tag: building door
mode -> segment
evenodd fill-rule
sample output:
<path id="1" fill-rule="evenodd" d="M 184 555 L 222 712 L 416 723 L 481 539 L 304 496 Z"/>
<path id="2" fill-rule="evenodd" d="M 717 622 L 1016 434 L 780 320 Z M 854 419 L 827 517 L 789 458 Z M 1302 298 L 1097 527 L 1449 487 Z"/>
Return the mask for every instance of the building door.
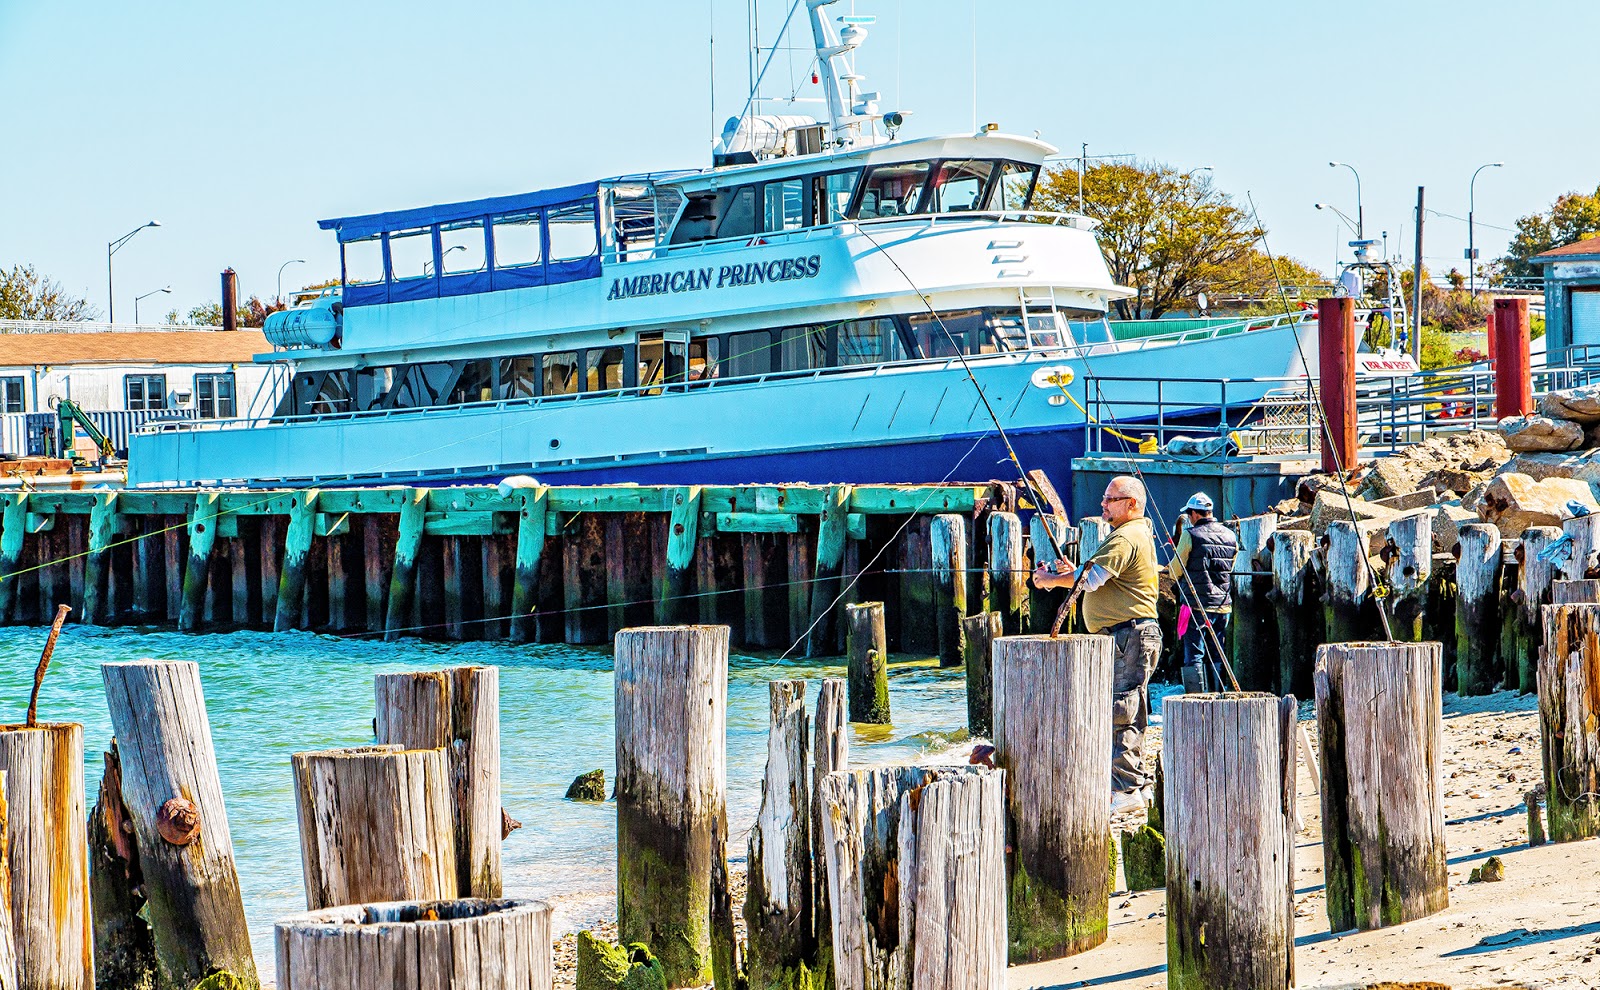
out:
<path id="1" fill-rule="evenodd" d="M 1575 348 L 1588 345 L 1594 349 L 1595 356 L 1600 357 L 1600 288 L 1592 289 L 1575 289 L 1570 293 L 1571 335 L 1571 343 Z"/>

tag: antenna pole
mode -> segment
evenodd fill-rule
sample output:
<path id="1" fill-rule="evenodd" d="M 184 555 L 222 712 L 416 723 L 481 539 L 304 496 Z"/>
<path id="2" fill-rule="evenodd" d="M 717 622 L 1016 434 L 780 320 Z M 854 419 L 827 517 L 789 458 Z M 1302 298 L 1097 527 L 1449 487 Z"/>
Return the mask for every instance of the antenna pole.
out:
<path id="1" fill-rule="evenodd" d="M 1415 246 L 1413 280 L 1412 328 L 1413 332 L 1411 344 L 1413 357 L 1420 367 L 1422 348 L 1423 319 L 1422 315 L 1423 281 L 1424 211 L 1424 187 L 1419 185 L 1417 192 L 1415 232 Z"/>
<path id="2" fill-rule="evenodd" d="M 1085 141 L 1081 146 L 1080 165 L 1078 172 L 1078 213 L 1083 214 L 1085 209 L 1084 196 L 1084 174 L 1088 158 L 1087 153 L 1087 145 Z"/>

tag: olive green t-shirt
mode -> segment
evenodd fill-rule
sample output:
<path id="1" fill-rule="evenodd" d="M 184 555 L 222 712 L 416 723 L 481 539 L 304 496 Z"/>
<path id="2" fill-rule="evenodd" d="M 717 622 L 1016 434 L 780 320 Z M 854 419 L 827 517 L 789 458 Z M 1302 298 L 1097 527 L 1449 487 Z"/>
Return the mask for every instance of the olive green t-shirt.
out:
<path id="1" fill-rule="evenodd" d="M 1147 517 L 1138 517 L 1116 528 L 1091 558 L 1090 563 L 1100 565 L 1113 576 L 1098 589 L 1086 592 L 1083 598 L 1083 609 L 1086 626 L 1091 632 L 1099 633 L 1111 626 L 1133 619 L 1156 619 L 1157 613 L 1159 571 L 1157 564 L 1152 525 Z"/>

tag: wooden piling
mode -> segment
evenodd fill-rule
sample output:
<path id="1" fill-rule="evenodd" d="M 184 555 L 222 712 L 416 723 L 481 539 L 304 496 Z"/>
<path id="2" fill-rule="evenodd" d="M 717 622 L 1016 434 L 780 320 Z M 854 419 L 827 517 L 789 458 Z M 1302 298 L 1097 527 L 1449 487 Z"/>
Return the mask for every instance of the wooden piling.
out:
<path id="1" fill-rule="evenodd" d="M 38 723 L 0 726 L 0 772 L 3 776 L 4 804 L 0 827 L 7 840 L 4 852 L 10 879 L 9 905 L 17 987 L 23 990 L 88 990 L 94 986 L 93 940 L 88 892 L 87 835 L 83 764 L 83 728 L 77 723 Z"/>
<path id="2" fill-rule="evenodd" d="M 684 623 L 698 615 L 698 603 L 692 598 L 694 557 L 697 544 L 701 497 L 701 488 L 695 487 L 669 489 L 664 496 L 669 507 L 668 534 L 664 579 L 658 595 L 659 606 L 656 611 L 656 622 L 664 624 Z"/>
<path id="3" fill-rule="evenodd" d="M 280 579 L 274 630 L 281 632 L 297 628 L 305 600 L 307 558 L 311 548 L 317 511 L 316 507 L 317 491 L 313 489 L 291 496 L 283 562 Z"/>
<path id="4" fill-rule="evenodd" d="M 198 665 L 190 661 L 144 661 L 103 664 L 101 668 L 113 730 L 121 752 L 121 797 L 134 827 L 157 960 L 159 988 L 191 987 L 213 972 L 229 972 L 251 990 L 259 985 L 250 943 Z"/>
<path id="5" fill-rule="evenodd" d="M 1079 554 L 1080 563 L 1091 558 L 1110 535 L 1112 528 L 1108 522 L 1099 516 L 1081 517 L 1078 528 Z"/>
<path id="6" fill-rule="evenodd" d="M 1281 990 L 1294 985 L 1295 698 L 1231 694 L 1191 695 L 1166 700 L 1162 750 L 1167 876 L 1167 966 L 1169 986 L 1202 990 Z"/>
<path id="7" fill-rule="evenodd" d="M 963 619 L 968 732 L 970 736 L 977 738 L 991 738 L 993 731 L 993 643 L 1003 635 L 1003 626 L 1000 612 L 990 611 Z"/>
<path id="8" fill-rule="evenodd" d="M 1539 559 L 1539 553 L 1561 537 L 1561 529 L 1554 527 L 1530 527 L 1523 532 L 1516 551 L 1518 587 L 1514 597 L 1516 633 L 1514 655 L 1517 665 L 1515 676 L 1520 694 L 1537 693 L 1538 657 L 1543 644 L 1542 606 L 1550 604 L 1555 570 L 1552 564 Z M 1513 680 L 1508 657 L 1507 682 Z"/>
<path id="9" fill-rule="evenodd" d="M 819 519 L 815 559 L 815 575 L 811 590 L 810 617 L 805 656 L 814 657 L 833 654 L 836 642 L 845 553 L 849 543 L 848 519 L 852 486 L 835 486 L 827 489 Z"/>
<path id="10" fill-rule="evenodd" d="M 404 492 L 398 514 L 398 532 L 388 594 L 385 628 L 385 641 L 395 641 L 412 625 L 412 608 L 417 590 L 417 561 L 421 546 L 426 512 L 427 493 L 425 489 L 409 489 Z"/>
<path id="11" fill-rule="evenodd" d="M 0 624 L 17 622 L 16 614 L 20 611 L 19 574 L 25 543 L 28 493 L 24 492 L 0 494 Z"/>
<path id="12" fill-rule="evenodd" d="M 537 636 L 538 581 L 546 537 L 548 490 L 542 487 L 520 489 L 517 493 L 518 518 L 510 626 L 510 639 L 516 643 L 533 642 Z"/>
<path id="13" fill-rule="evenodd" d="M 564 609 L 566 641 L 571 644 L 594 645 L 608 641 L 607 564 L 605 554 L 605 514 L 594 512 L 581 512 L 567 521 L 562 542 Z"/>
<path id="14" fill-rule="evenodd" d="M 618 926 L 620 942 L 644 942 L 662 962 L 670 987 L 699 986 L 712 980 L 711 910 L 714 836 L 726 833 L 725 759 L 728 628 L 721 626 L 672 626 L 622 630 L 616 638 L 614 674 L 617 778 Z"/>
<path id="15" fill-rule="evenodd" d="M 1538 685 L 1543 764 L 1550 839 L 1559 842 L 1600 836 L 1600 720 L 1600 604 L 1585 603 L 1544 606 L 1543 613 L 1545 648 L 1539 660 Z"/>
<path id="16" fill-rule="evenodd" d="M 994 733 L 996 765 L 1007 772 L 1009 957 L 1013 963 L 1036 962 L 1082 952 L 1106 941 L 1110 888 L 1108 795 L 1111 789 L 1111 711 L 1106 702 L 1113 689 L 1113 645 L 1110 636 L 1089 635 L 999 637 L 994 644 Z"/>
<path id="17" fill-rule="evenodd" d="M 887 681 L 888 652 L 883 603 L 868 602 L 846 606 L 849 721 L 859 723 L 887 724 L 891 721 Z"/>
<path id="18" fill-rule="evenodd" d="M 1432 568 L 1433 553 L 1431 513 L 1424 512 L 1399 517 L 1388 524 L 1384 556 L 1386 580 L 1389 590 L 1389 601 L 1379 605 L 1390 609 L 1392 630 L 1397 640 L 1405 642 L 1422 642 L 1426 636 L 1426 611 Z"/>
<path id="19" fill-rule="evenodd" d="M 1564 534 L 1572 537 L 1572 551 L 1565 561 L 1559 579 L 1576 580 L 1600 578 L 1600 512 L 1564 520 L 1561 525 Z"/>
<path id="20" fill-rule="evenodd" d="M 783 536 L 787 569 L 783 598 L 787 604 L 787 622 L 781 644 L 788 653 L 803 645 L 807 636 L 813 585 L 814 568 L 812 558 L 815 540 L 805 524 L 811 520 L 796 518 L 797 531 Z"/>
<path id="21" fill-rule="evenodd" d="M 1501 566 L 1501 543 L 1498 528 L 1489 522 L 1462 525 L 1456 572 L 1457 599 L 1456 616 L 1457 643 L 1456 690 L 1463 696 L 1487 694 L 1493 691 L 1500 678 L 1498 659 L 1498 584 Z"/>
<path id="22" fill-rule="evenodd" d="M 1326 596 L 1326 635 L 1329 641 L 1342 642 L 1370 639 L 1375 624 L 1368 620 L 1372 605 L 1372 584 L 1366 535 L 1351 521 L 1337 520 L 1330 523 L 1327 530 L 1325 552 Z"/>
<path id="23" fill-rule="evenodd" d="M 757 819 L 749 834 L 747 891 L 744 907 L 747 934 L 746 959 L 749 985 L 758 988 L 804 986 L 808 981 L 808 951 L 812 933 L 811 798 L 807 772 L 808 722 L 805 705 L 806 682 L 797 680 L 769 681 L 770 713 L 767 758 Z"/>
<path id="24" fill-rule="evenodd" d="M 1438 643 L 1331 643 L 1319 649 L 1315 680 L 1327 910 L 1331 931 L 1369 930 L 1407 922 L 1444 910 L 1449 902 L 1445 820 L 1441 787 L 1442 729 L 1442 649 Z"/>
<path id="25" fill-rule="evenodd" d="M 88 547 L 85 562 L 85 583 L 82 606 L 82 621 L 90 625 L 108 625 L 112 623 L 111 546 L 116 537 L 117 495 L 115 491 L 95 492 L 89 519 Z"/>
<path id="26" fill-rule="evenodd" d="M 261 621 L 264 628 L 271 628 L 275 621 L 280 581 L 284 526 L 282 520 L 273 516 L 263 516 L 259 523 L 259 567 L 261 590 Z"/>
<path id="27" fill-rule="evenodd" d="M 812 750 L 810 855 L 812 864 L 813 897 L 813 925 L 818 961 L 829 958 L 832 936 L 823 826 L 822 782 L 828 774 L 847 769 L 850 726 L 847 717 L 847 689 L 845 679 L 828 678 L 820 683 L 817 699 Z"/>
<path id="28" fill-rule="evenodd" d="M 991 512 L 989 516 L 989 567 L 992 610 L 1001 612 L 1004 632 L 1008 636 L 1021 634 L 1027 627 L 1027 614 L 1029 570 L 1023 549 L 1021 524 L 1015 513 Z"/>
<path id="29" fill-rule="evenodd" d="M 931 559 L 931 518 L 914 515 L 901 530 L 899 540 L 898 610 L 888 617 L 886 631 L 898 651 L 928 656 L 936 655 L 938 648 L 934 606 L 934 579 L 927 562 Z"/>
<path id="30" fill-rule="evenodd" d="M 1585 579 L 1583 580 L 1556 580 L 1551 583 L 1551 604 L 1587 604 L 1600 603 L 1600 579 Z"/>
<path id="31" fill-rule="evenodd" d="M 309 910 L 373 901 L 455 899 L 458 893 L 449 761 L 445 749 L 406 750 L 396 744 L 292 754 L 305 893 Z M 348 823 L 363 823 L 361 828 L 350 828 Z"/>
<path id="32" fill-rule="evenodd" d="M 500 744 L 498 667 L 472 666 L 433 671 L 375 674 L 376 742 L 414 750 L 445 749 L 448 758 L 456 869 L 456 888 L 462 897 L 499 898 L 502 893 L 502 805 L 500 783 Z"/>
<path id="33" fill-rule="evenodd" d="M 187 526 L 189 554 L 183 574 L 179 628 L 183 631 L 197 631 L 203 621 L 211 563 L 211 553 L 216 540 L 220 495 L 215 492 L 201 492 L 196 494 Z"/>
<path id="34" fill-rule="evenodd" d="M 1312 565 L 1314 538 L 1310 532 L 1296 530 L 1278 530 L 1273 536 L 1273 602 L 1277 619 L 1279 664 L 1277 693 L 1306 695 L 1310 691 L 1315 646 L 1322 641 L 1324 612 L 1318 600 L 1316 575 Z"/>
<path id="35" fill-rule="evenodd" d="M 363 627 L 370 633 L 381 633 L 384 627 L 385 603 L 388 581 L 386 562 L 392 564 L 392 551 L 386 554 L 384 543 L 385 532 L 390 522 L 388 517 L 369 513 L 361 522 L 363 559 L 362 573 L 365 611 Z"/>
<path id="36" fill-rule="evenodd" d="M 1272 586 L 1271 575 L 1259 573 L 1270 569 L 1270 542 L 1276 530 L 1277 515 L 1267 514 L 1237 519 L 1238 551 L 1233 561 L 1232 586 L 1232 664 L 1235 676 L 1243 689 L 1269 691 L 1275 689 L 1280 667 L 1273 646 L 1276 638 L 1275 622 L 1269 598 Z"/>
<path id="37" fill-rule="evenodd" d="M 931 530 L 931 564 L 934 574 L 934 604 L 938 637 L 939 663 L 941 667 L 959 666 L 963 661 L 963 644 L 962 623 L 966 615 L 966 578 L 967 564 L 965 519 L 957 514 L 941 514 L 934 517 Z"/>
<path id="38" fill-rule="evenodd" d="M 1058 542 L 1069 555 L 1077 539 L 1077 530 L 1069 525 L 1065 516 L 1057 516 L 1041 511 L 1035 513 L 1030 521 L 1029 540 L 1035 568 L 1042 566 L 1054 566 L 1058 558 L 1055 547 Z M 1030 601 L 1029 610 L 1030 616 L 1029 633 L 1047 633 L 1060 607 L 1068 593 L 1065 589 L 1038 589 L 1028 580 Z M 1051 541 L 1051 532 L 1056 542 Z"/>
<path id="39" fill-rule="evenodd" d="M 145 902 L 136 841 L 130 816 L 122 800 L 120 752 L 113 738 L 109 751 L 104 753 L 104 767 L 96 803 L 89 816 L 87 832 L 89 863 L 89 901 L 92 917 L 96 985 L 102 987 L 154 987 L 157 973 L 153 935 L 150 926 L 140 914 Z"/>

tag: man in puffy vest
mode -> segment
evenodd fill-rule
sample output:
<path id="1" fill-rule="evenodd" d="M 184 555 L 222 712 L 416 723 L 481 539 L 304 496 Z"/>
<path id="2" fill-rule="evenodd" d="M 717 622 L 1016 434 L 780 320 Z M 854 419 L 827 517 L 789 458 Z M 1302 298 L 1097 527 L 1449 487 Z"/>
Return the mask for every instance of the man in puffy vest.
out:
<path id="1" fill-rule="evenodd" d="M 1190 609 L 1190 618 L 1182 639 L 1182 677 L 1186 694 L 1211 690 L 1209 671 L 1215 670 L 1221 658 L 1215 655 L 1216 648 L 1226 644 L 1228 624 L 1231 617 L 1231 574 L 1237 551 L 1237 539 L 1233 531 L 1213 517 L 1213 502 L 1205 493 L 1196 493 L 1188 500 L 1180 516 L 1180 534 L 1168 570 L 1178 587 L 1179 601 Z M 1215 633 L 1214 641 L 1206 630 L 1207 623 Z"/>

